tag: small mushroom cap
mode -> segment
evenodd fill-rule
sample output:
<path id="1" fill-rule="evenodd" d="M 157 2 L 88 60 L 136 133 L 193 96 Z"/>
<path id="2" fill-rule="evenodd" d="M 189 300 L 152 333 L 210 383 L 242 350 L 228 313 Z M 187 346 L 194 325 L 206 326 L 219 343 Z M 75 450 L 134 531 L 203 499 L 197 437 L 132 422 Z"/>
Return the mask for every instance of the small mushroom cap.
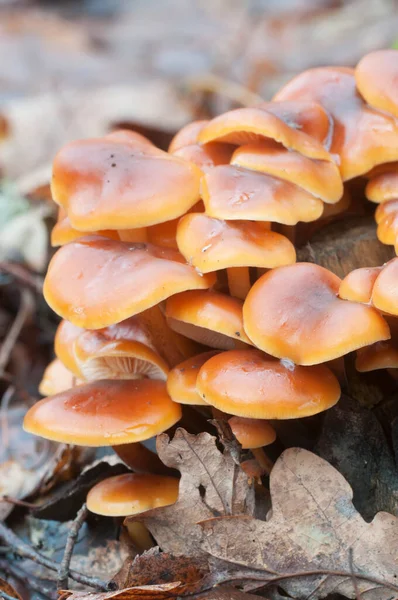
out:
<path id="1" fill-rule="evenodd" d="M 54 441 L 85 446 L 111 446 L 146 440 L 161 433 L 175 424 L 181 417 L 181 407 L 171 400 L 167 393 L 165 381 L 148 380 L 103 380 L 85 384 L 39 401 L 27 413 L 24 420 L 24 429 L 31 433 Z"/>
<path id="2" fill-rule="evenodd" d="M 79 231 L 73 228 L 65 211 L 62 207 L 59 207 L 57 223 L 54 226 L 51 232 L 51 245 L 54 247 L 62 246 L 89 234 L 83 231 Z M 117 231 L 107 230 L 103 230 L 94 233 L 112 239 L 119 240 L 119 236 Z"/>
<path id="3" fill-rule="evenodd" d="M 321 105 L 315 102 L 296 101 L 292 102 L 273 102 L 264 102 L 258 107 L 266 110 L 282 120 L 285 123 L 294 129 L 301 131 L 320 142 L 323 146 L 327 147 L 331 132 L 332 126 L 330 117 Z"/>
<path id="4" fill-rule="evenodd" d="M 75 375 L 65 367 L 63 363 L 58 359 L 54 359 L 47 367 L 44 372 L 42 379 L 39 385 L 39 391 L 42 396 L 49 396 L 62 392 L 75 386 L 77 380 Z"/>
<path id="5" fill-rule="evenodd" d="M 330 153 L 340 156 L 340 170 L 344 180 L 348 180 L 367 173 L 378 164 L 398 160 L 398 121 L 388 114 L 380 112 L 372 108 L 363 101 L 357 91 L 353 69 L 340 67 L 322 67 L 305 71 L 286 84 L 273 99 L 277 101 L 314 101 L 321 104 L 333 118 L 333 133 L 330 146 Z"/>
<path id="6" fill-rule="evenodd" d="M 217 351 L 209 351 L 192 357 L 176 366 L 169 372 L 167 380 L 167 390 L 172 400 L 180 404 L 197 405 L 208 405 L 199 395 L 196 390 L 196 381 L 198 373 L 204 363 L 217 353 Z"/>
<path id="7" fill-rule="evenodd" d="M 375 220 L 378 225 L 377 230 L 377 238 L 383 243 L 389 245 L 395 245 L 398 238 L 398 199 L 384 202 L 377 207 L 375 214 Z"/>
<path id="8" fill-rule="evenodd" d="M 234 220 L 242 219 L 265 222 L 269 221 L 289 225 L 295 225 L 300 221 L 309 222 L 319 219 L 322 214 L 324 206 L 323 202 L 301 188 L 285 180 L 262 173 L 230 165 L 216 167 L 208 172 L 201 180 L 202 195 L 207 214 L 212 217 L 221 219 Z"/>
<path id="9" fill-rule="evenodd" d="M 194 268 L 184 263 L 180 253 L 168 248 L 162 248 L 148 244 L 132 244 L 110 240 L 95 236 L 90 236 L 64 246 L 58 250 L 50 263 L 44 286 L 44 294 L 47 302 L 53 310 L 76 325 L 90 329 L 98 329 L 120 322 L 157 304 L 172 295 L 190 289 L 197 288 L 201 289 L 210 287 L 216 281 L 213 275 L 200 276 Z M 126 273 L 133 273 L 135 277 L 127 277 Z"/>
<path id="10" fill-rule="evenodd" d="M 355 77 L 358 90 L 368 103 L 372 106 L 398 117 L 398 50 L 394 49 L 386 49 L 372 52 L 366 55 L 358 64 L 355 71 Z"/>
<path id="11" fill-rule="evenodd" d="M 398 258 L 394 258 L 385 265 L 382 269 L 374 284 L 371 299 L 374 306 L 381 311 L 389 314 L 398 316 Z"/>
<path id="12" fill-rule="evenodd" d="M 267 420 L 246 418 L 235 416 L 229 419 L 228 422 L 235 437 L 241 445 L 243 449 L 254 449 L 272 444 L 276 439 L 276 432 Z"/>
<path id="13" fill-rule="evenodd" d="M 272 140 L 290 150 L 294 150 L 310 158 L 330 160 L 330 156 L 321 143 L 304 132 L 288 125 L 282 118 L 268 110 L 269 104 L 264 108 L 244 108 L 232 110 L 214 118 L 199 132 L 198 141 L 203 144 L 216 141 L 238 145 L 267 140 Z M 281 116 L 284 110 L 280 110 Z"/>
<path id="14" fill-rule="evenodd" d="M 246 221 L 239 221 L 229 222 L 212 218 L 204 214 L 187 214 L 180 219 L 177 232 L 177 241 L 180 251 L 189 263 L 196 267 L 201 273 L 207 273 L 230 267 L 249 267 L 272 268 L 283 265 L 295 263 L 296 253 L 293 245 L 285 236 L 269 230 L 269 224 Z"/>
<path id="15" fill-rule="evenodd" d="M 179 294 L 169 298 L 166 304 L 166 315 L 168 323 L 172 329 L 198 342 L 211 347 L 225 350 L 234 348 L 242 342 L 250 344 L 251 343 L 243 328 L 242 308 L 243 304 L 241 300 L 227 295 L 212 291 L 202 293 L 198 290 Z"/>
<path id="16" fill-rule="evenodd" d="M 393 368 L 391 369 L 398 369 L 398 350 L 397 345 L 390 340 L 383 342 L 379 342 L 370 346 L 358 350 L 356 360 L 356 369 L 360 372 L 368 372 L 376 370 Z"/>
<path id="17" fill-rule="evenodd" d="M 173 155 L 186 160 L 194 164 L 200 169 L 202 173 L 205 173 L 218 165 L 228 164 L 232 156 L 234 149 L 234 147 L 230 145 L 217 142 L 212 142 L 202 145 L 194 144 L 181 148 L 172 153 Z"/>
<path id="18" fill-rule="evenodd" d="M 366 186 L 365 192 L 367 199 L 378 204 L 386 202 L 390 200 L 394 200 L 398 199 L 398 164 L 395 171 L 380 173 L 372 178 Z"/>
<path id="19" fill-rule="evenodd" d="M 80 369 L 87 381 L 102 379 L 134 379 L 146 377 L 153 379 L 166 379 L 169 368 L 166 362 L 159 354 L 153 344 L 150 336 L 137 317 L 133 317 L 121 323 L 99 330 L 83 332 L 74 342 L 74 353 Z"/>
<path id="20" fill-rule="evenodd" d="M 333 204 L 339 201 L 343 194 L 343 185 L 338 168 L 334 162 L 323 160 L 313 160 L 296 152 L 287 150 L 274 145 L 259 143 L 253 143 L 236 148 L 231 160 L 231 164 L 257 171 L 261 171 L 288 181 L 302 188 L 311 194 L 325 202 Z"/>
<path id="21" fill-rule="evenodd" d="M 66 320 L 62 320 L 59 325 L 55 334 L 54 347 L 55 355 L 65 366 L 69 370 L 77 377 L 82 377 L 81 371 L 77 363 L 74 351 L 74 345 L 75 341 L 85 330 L 82 328 L 77 326 Z"/>
<path id="22" fill-rule="evenodd" d="M 142 473 L 127 473 L 108 478 L 96 484 L 89 492 L 87 496 L 87 508 L 92 512 L 99 515 L 114 517 L 120 517 L 139 514 L 151 509 L 166 506 L 175 503 L 178 498 L 179 479 L 172 477 Z"/>
<path id="23" fill-rule="evenodd" d="M 373 267 L 369 268 L 362 268 L 356 269 L 349 273 L 341 282 L 339 290 L 339 297 L 345 300 L 364 303 L 370 303 L 372 294 L 373 285 L 381 271 L 382 267 Z"/>
<path id="24" fill-rule="evenodd" d="M 243 309 L 245 331 L 256 346 L 274 357 L 289 359 L 297 364 L 308 365 L 317 364 L 337 358 L 359 348 L 381 340 L 390 339 L 389 325 L 374 308 L 358 303 L 342 300 L 337 297 L 341 281 L 338 277 L 326 269 L 317 265 L 308 263 L 295 263 L 297 264 L 272 270 L 265 274 L 254 284 L 247 297 Z"/>
<path id="25" fill-rule="evenodd" d="M 207 361 L 200 370 L 197 380 L 197 388 L 199 393 L 206 402 L 229 414 L 256 419 L 288 419 L 309 416 L 321 412 L 334 405 L 340 397 L 340 387 L 336 378 L 328 368 L 322 365 L 310 367 L 295 366 L 273 359 L 254 349 L 236 350 L 221 353 Z"/>
<path id="26" fill-rule="evenodd" d="M 169 153 L 174 153 L 178 150 L 185 147 L 199 143 L 198 142 L 198 138 L 199 134 L 203 129 L 209 122 L 208 120 L 198 120 L 187 124 L 178 131 L 171 141 L 168 149 Z"/>
<path id="27" fill-rule="evenodd" d="M 199 184 L 201 173 L 196 166 L 180 158 L 168 154 L 158 149 L 148 141 L 137 143 L 136 134 L 124 132 L 119 136 L 115 135 L 97 139 L 75 141 L 63 147 L 56 156 L 53 167 L 52 191 L 54 200 L 66 210 L 72 226 L 83 231 L 97 231 L 103 229 L 130 229 L 143 227 L 180 217 L 199 200 Z"/>

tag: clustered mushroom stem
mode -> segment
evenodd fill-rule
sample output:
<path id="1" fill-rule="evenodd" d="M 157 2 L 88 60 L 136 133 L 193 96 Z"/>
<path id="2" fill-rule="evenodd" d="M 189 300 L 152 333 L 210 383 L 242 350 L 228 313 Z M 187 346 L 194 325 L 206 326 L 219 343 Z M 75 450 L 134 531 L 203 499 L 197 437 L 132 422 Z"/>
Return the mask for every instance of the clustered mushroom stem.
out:
<path id="1" fill-rule="evenodd" d="M 231 267 L 227 269 L 227 273 L 229 289 L 231 295 L 240 299 L 243 300 L 245 299 L 251 287 L 250 278 L 249 267 Z"/>
<path id="2" fill-rule="evenodd" d="M 268 475 L 269 475 L 274 465 L 273 461 L 267 456 L 263 449 L 264 448 L 252 448 L 251 451 L 254 456 L 259 464 L 264 470 Z"/>
<path id="3" fill-rule="evenodd" d="M 151 536 L 147 528 L 140 522 L 132 521 L 126 522 L 126 524 L 129 535 L 137 551 L 141 553 L 145 551 L 150 549 L 153 545 L 153 541 Z"/>
<path id="4" fill-rule="evenodd" d="M 185 357 L 177 346 L 175 341 L 175 337 L 172 333 L 167 324 L 166 319 L 158 305 L 141 312 L 140 315 L 140 319 L 148 328 L 159 351 L 168 364 L 172 367 L 181 362 Z"/>
<path id="5" fill-rule="evenodd" d="M 118 230 L 118 234 L 121 241 L 138 243 L 141 242 L 145 242 L 148 240 L 147 231 L 147 227 L 142 228 L 123 230 Z"/>

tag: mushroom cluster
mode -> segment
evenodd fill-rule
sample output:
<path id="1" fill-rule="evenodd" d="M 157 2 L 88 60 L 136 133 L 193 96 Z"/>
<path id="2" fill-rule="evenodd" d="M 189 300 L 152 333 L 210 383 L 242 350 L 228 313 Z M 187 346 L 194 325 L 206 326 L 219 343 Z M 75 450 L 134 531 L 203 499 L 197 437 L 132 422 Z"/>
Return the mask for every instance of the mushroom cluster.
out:
<path id="1" fill-rule="evenodd" d="M 94 513 L 123 516 L 176 501 L 179 484 L 142 443 L 176 425 L 189 405 L 194 414 L 225 419 L 244 449 L 250 450 L 264 471 L 269 472 L 270 461 L 261 448 L 275 441 L 275 432 L 269 420 L 304 418 L 325 411 L 338 401 L 341 392 L 335 363 L 356 350 L 358 371 L 398 367 L 398 258 L 381 267 L 356 269 L 343 279 L 320 265 L 296 261 L 296 246 L 331 220 L 344 218 L 354 198 L 345 182 L 366 178 L 366 197 L 377 204 L 378 239 L 398 249 L 398 50 L 368 54 L 355 69 L 335 67 L 312 69 L 291 80 L 269 103 L 230 111 L 211 120 L 191 123 L 178 132 L 166 153 L 137 133 L 119 130 L 102 138 L 72 142 L 60 150 L 53 163 L 52 194 L 60 212 L 52 234 L 52 244 L 60 247 L 52 258 L 44 284 L 45 299 L 62 319 L 55 338 L 55 359 L 46 370 L 40 390 L 45 397 L 26 413 L 25 430 L 58 442 L 91 446 L 111 446 L 135 473 L 104 481 L 90 491 L 87 504 Z"/>

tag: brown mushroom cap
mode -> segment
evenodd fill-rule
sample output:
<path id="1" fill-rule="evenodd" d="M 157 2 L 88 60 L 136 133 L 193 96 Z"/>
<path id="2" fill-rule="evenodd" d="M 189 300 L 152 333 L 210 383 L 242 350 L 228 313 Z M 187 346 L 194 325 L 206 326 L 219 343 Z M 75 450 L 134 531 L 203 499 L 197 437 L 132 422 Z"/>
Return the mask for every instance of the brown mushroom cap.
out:
<path id="1" fill-rule="evenodd" d="M 251 343 L 243 328 L 242 309 L 243 304 L 241 300 L 227 295 L 212 291 L 202 292 L 198 290 L 175 295 L 167 300 L 166 307 L 166 315 L 168 323 L 172 329 L 202 344 L 219 349 L 231 349 L 240 346 L 242 342 L 250 344 Z"/>
<path id="2" fill-rule="evenodd" d="M 199 200 L 199 183 L 201 172 L 196 166 L 184 160 L 161 151 L 144 138 L 130 132 L 122 132 L 119 136 L 115 134 L 97 139 L 75 141 L 63 147 L 55 158 L 53 168 L 52 192 L 55 201 L 65 209 L 73 227 L 83 231 L 97 231 L 103 229 L 117 230 L 139 228 L 176 218 L 182 215 Z"/>
<path id="3" fill-rule="evenodd" d="M 231 160 L 231 164 L 257 171 L 261 171 L 288 181 L 302 188 L 311 194 L 325 202 L 333 204 L 339 201 L 343 194 L 343 185 L 338 168 L 334 162 L 323 160 L 313 160 L 297 152 L 287 150 L 278 146 L 259 142 L 245 145 L 235 150 Z"/>
<path id="4" fill-rule="evenodd" d="M 398 199 L 394 200 L 391 200 L 384 202 L 377 207 L 375 214 L 375 219 L 378 226 L 377 229 L 377 238 L 383 243 L 389 245 L 396 245 L 398 238 Z"/>
<path id="5" fill-rule="evenodd" d="M 167 393 L 165 381 L 148 380 L 103 380 L 85 384 L 39 401 L 27 411 L 24 421 L 24 430 L 34 434 L 55 441 L 86 446 L 112 446 L 145 440 L 157 435 L 174 425 L 181 417 L 181 407 L 171 400 Z"/>
<path id="6" fill-rule="evenodd" d="M 261 277 L 253 286 L 244 304 L 243 310 L 245 331 L 256 346 L 275 357 L 288 359 L 297 364 L 308 365 L 316 364 L 337 358 L 359 348 L 391 337 L 387 323 L 374 308 L 361 304 L 339 299 L 338 294 L 341 280 L 327 269 L 311 263 L 295 263 L 297 264 L 272 270 Z"/>
<path id="7" fill-rule="evenodd" d="M 358 64 L 355 71 L 355 77 L 358 90 L 368 103 L 372 106 L 380 110 L 398 117 L 398 50 L 394 49 L 386 49 L 372 52 L 366 55 Z"/>
<path id="8" fill-rule="evenodd" d="M 207 215 L 218 219 L 237 220 L 242 219 L 265 222 L 269 221 L 289 225 L 294 225 L 301 221 L 308 222 L 316 220 L 321 217 L 324 205 L 322 201 L 303 189 L 287 181 L 262 173 L 230 165 L 216 167 L 208 172 L 201 180 L 202 197 L 205 205 Z"/>
<path id="9" fill-rule="evenodd" d="M 124 320 L 157 304 L 172 295 L 188 289 L 196 288 L 201 289 L 210 287 L 216 281 L 213 275 L 200 276 L 192 267 L 184 263 L 180 254 L 172 249 L 156 247 L 150 244 L 132 244 L 110 240 L 95 236 L 90 236 L 67 245 L 58 250 L 50 263 L 44 286 L 44 294 L 48 303 L 53 310 L 76 325 L 92 329 L 102 328 Z"/>
<path id="10" fill-rule="evenodd" d="M 196 390 L 196 381 L 198 373 L 204 363 L 217 353 L 217 351 L 208 351 L 192 357 L 176 366 L 169 372 L 167 380 L 167 390 L 172 400 L 180 404 L 197 405 L 208 405 L 199 395 Z"/>
<path id="11" fill-rule="evenodd" d="M 139 514 L 151 509 L 166 506 L 174 503 L 178 498 L 179 479 L 172 477 L 143 473 L 127 473 L 108 478 L 96 484 L 89 492 L 87 496 L 87 508 L 92 512 L 99 515 L 115 517 L 120 517 Z"/>
<path id="12" fill-rule="evenodd" d="M 310 367 L 292 366 L 268 357 L 258 350 L 251 349 L 224 352 L 212 358 L 200 369 L 197 381 L 198 392 L 206 402 L 221 410 L 234 415 L 258 419 L 288 419 L 309 416 L 321 412 L 334 405 L 340 397 L 340 387 L 336 378 L 328 368 L 322 365 Z"/>
<path id="13" fill-rule="evenodd" d="M 276 439 L 276 432 L 267 420 L 259 419 L 252 419 L 235 416 L 229 419 L 228 422 L 235 437 L 241 445 L 243 449 L 253 449 L 258 448 L 272 444 Z"/>
<path id="14" fill-rule="evenodd" d="M 284 236 L 270 230 L 267 223 L 243 221 L 226 222 L 209 217 L 205 214 L 192 213 L 181 218 L 177 229 L 177 241 L 179 249 L 189 263 L 196 267 L 201 273 L 207 273 L 230 267 L 252 267 L 269 268 L 294 263 L 296 259 L 296 253 L 293 244 Z"/>
<path id="15" fill-rule="evenodd" d="M 84 377 L 88 381 L 103 379 L 135 379 L 145 377 L 166 380 L 169 367 L 165 361 L 158 353 L 153 343 L 152 337 L 137 317 L 133 317 L 121 323 L 99 330 L 83 332 L 74 342 L 74 352 L 77 363 Z"/>
<path id="16" fill-rule="evenodd" d="M 229 143 L 238 145 L 267 140 L 272 140 L 290 150 L 294 150 L 307 157 L 324 160 L 331 160 L 330 155 L 317 140 L 300 130 L 292 127 L 276 114 L 269 110 L 269 104 L 264 107 L 254 108 L 243 108 L 230 111 L 214 118 L 199 132 L 198 141 L 203 144 L 216 141 Z M 279 115 L 284 115 L 282 108 Z"/>
<path id="17" fill-rule="evenodd" d="M 273 99 L 277 101 L 314 101 L 321 104 L 333 118 L 333 134 L 330 146 L 330 153 L 340 156 L 340 170 L 344 180 L 348 180 L 368 172 L 378 164 L 398 160 L 398 122 L 392 116 L 378 111 L 365 104 L 357 91 L 353 69 L 338 67 L 323 67 L 308 70 L 295 77 L 280 90 Z"/>
<path id="18" fill-rule="evenodd" d="M 78 380 L 75 375 L 65 367 L 65 366 L 59 359 L 55 359 L 49 364 L 45 370 L 41 381 L 39 385 L 39 391 L 42 396 L 49 396 L 62 392 L 75 386 Z"/>
<path id="19" fill-rule="evenodd" d="M 76 361 L 76 358 L 74 352 L 74 344 L 76 339 L 84 332 L 83 328 L 77 326 L 66 320 L 62 320 L 59 325 L 55 334 L 54 347 L 55 354 L 58 359 L 60 359 L 67 369 L 73 373 L 77 377 L 82 377 L 81 371 Z"/>
<path id="20" fill-rule="evenodd" d="M 394 258 L 383 267 L 374 284 L 371 299 L 374 306 L 378 309 L 389 314 L 398 316 L 398 258 Z"/>
<path id="21" fill-rule="evenodd" d="M 381 271 L 382 267 L 373 267 L 369 268 L 358 268 L 349 273 L 341 282 L 339 289 L 339 295 L 342 299 L 356 302 L 367 303 L 371 302 L 372 291 L 374 283 Z"/>

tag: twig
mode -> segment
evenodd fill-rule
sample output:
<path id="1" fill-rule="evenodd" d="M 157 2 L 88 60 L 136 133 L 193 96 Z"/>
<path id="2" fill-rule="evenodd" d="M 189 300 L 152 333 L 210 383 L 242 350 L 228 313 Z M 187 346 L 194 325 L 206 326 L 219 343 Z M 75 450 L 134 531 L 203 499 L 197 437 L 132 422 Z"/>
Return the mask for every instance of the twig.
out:
<path id="1" fill-rule="evenodd" d="M 15 279 L 22 284 L 32 289 L 37 293 L 42 294 L 43 281 L 42 277 L 37 275 L 33 275 L 30 271 L 23 266 L 18 264 L 5 261 L 0 262 L 0 271 L 9 275 Z"/>
<path id="2" fill-rule="evenodd" d="M 73 550 L 80 530 L 87 517 L 88 511 L 85 503 L 78 512 L 76 517 L 72 524 L 67 539 L 64 554 L 58 570 L 57 590 L 62 590 L 68 588 L 68 577 Z"/>
<path id="3" fill-rule="evenodd" d="M 34 300 L 31 291 L 22 288 L 21 293 L 21 299 L 17 314 L 6 336 L 0 349 L 0 375 L 4 372 L 15 344 L 28 317 L 32 310 Z"/>
<path id="4" fill-rule="evenodd" d="M 264 102 L 262 97 L 248 89 L 244 86 L 235 82 L 223 78 L 211 73 L 194 77 L 186 82 L 187 87 L 189 92 L 207 92 L 216 93 L 226 97 L 233 101 L 245 106 L 253 106 L 258 104 Z"/>
<path id="5" fill-rule="evenodd" d="M 0 600 L 2 599 L 5 600 L 18 600 L 17 598 L 8 594 L 3 591 L 0 590 Z"/>
<path id="6" fill-rule="evenodd" d="M 36 509 L 37 505 L 32 503 L 8 496 L 9 495 L 3 495 L 5 496 L 0 496 L 0 501 L 2 502 L 6 502 L 14 505 L 17 506 L 30 509 Z"/>
<path id="7" fill-rule="evenodd" d="M 14 553 L 20 556 L 31 560 L 47 568 L 52 571 L 58 571 L 59 563 L 56 563 L 48 559 L 33 548 L 24 542 L 0 521 L 0 537 L 10 548 Z M 95 577 L 91 577 L 74 570 L 70 570 L 69 575 L 72 579 L 84 585 L 103 591 L 107 591 L 107 583 Z"/>
<path id="8" fill-rule="evenodd" d="M 54 593 L 55 592 L 44 586 L 43 581 L 36 581 L 34 577 L 29 573 L 28 573 L 19 566 L 15 565 L 15 561 L 11 564 L 3 559 L 0 563 L 0 570 L 12 576 L 23 584 L 24 586 L 40 593 L 40 594 L 49 598 L 54 598 Z"/>
<path id="9" fill-rule="evenodd" d="M 9 446 L 9 436 L 8 415 L 8 411 L 9 403 L 11 399 L 15 392 L 15 386 L 10 385 L 5 392 L 2 397 L 0 404 L 0 417 L 2 440 L 3 449 L 8 450 Z"/>

